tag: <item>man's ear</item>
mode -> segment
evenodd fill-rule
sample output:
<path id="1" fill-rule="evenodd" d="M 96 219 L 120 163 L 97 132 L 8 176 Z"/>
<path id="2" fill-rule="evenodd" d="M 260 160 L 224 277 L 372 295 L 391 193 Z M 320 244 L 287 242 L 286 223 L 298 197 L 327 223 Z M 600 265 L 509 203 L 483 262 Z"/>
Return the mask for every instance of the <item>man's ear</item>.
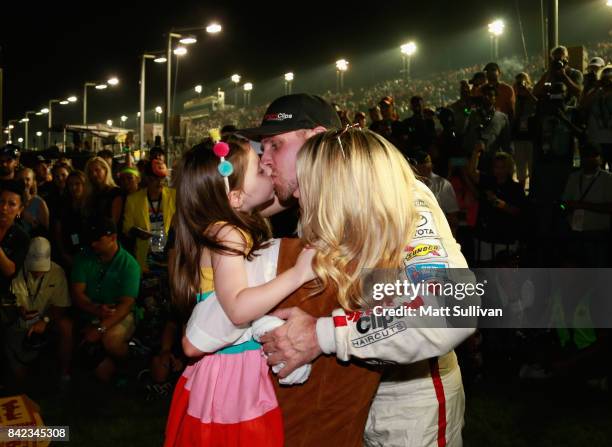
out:
<path id="1" fill-rule="evenodd" d="M 308 137 L 309 138 L 314 135 L 324 132 L 328 131 L 327 130 L 325 127 L 321 126 L 318 126 L 310 130 Z"/>
<path id="2" fill-rule="evenodd" d="M 242 191 L 231 190 L 228 196 L 228 197 L 230 204 L 230 206 L 234 209 L 238 209 L 242 207 L 244 200 Z"/>

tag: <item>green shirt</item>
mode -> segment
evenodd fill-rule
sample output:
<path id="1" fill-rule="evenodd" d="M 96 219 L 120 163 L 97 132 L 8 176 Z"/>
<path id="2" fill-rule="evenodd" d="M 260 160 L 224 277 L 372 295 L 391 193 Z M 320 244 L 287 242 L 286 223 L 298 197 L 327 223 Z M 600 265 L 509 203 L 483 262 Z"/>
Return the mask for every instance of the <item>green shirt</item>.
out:
<path id="1" fill-rule="evenodd" d="M 78 255 L 75 260 L 71 275 L 71 283 L 86 283 L 85 293 L 94 304 L 119 304 L 119 297 L 126 297 L 137 298 L 139 290 L 141 269 L 136 259 L 120 246 L 118 251 L 110 263 L 104 263 L 92 252 L 88 251 Z"/>

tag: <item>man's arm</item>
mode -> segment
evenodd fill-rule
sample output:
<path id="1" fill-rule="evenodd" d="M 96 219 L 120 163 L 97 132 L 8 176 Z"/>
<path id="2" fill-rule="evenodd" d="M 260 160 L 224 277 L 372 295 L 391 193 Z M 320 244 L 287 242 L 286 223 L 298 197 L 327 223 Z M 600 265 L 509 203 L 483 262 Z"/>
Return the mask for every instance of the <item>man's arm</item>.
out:
<path id="1" fill-rule="evenodd" d="M 101 317 L 101 309 L 99 305 L 92 302 L 85 292 L 86 290 L 86 283 L 74 283 L 71 285 L 72 297 L 73 303 L 81 310 L 94 316 Z"/>

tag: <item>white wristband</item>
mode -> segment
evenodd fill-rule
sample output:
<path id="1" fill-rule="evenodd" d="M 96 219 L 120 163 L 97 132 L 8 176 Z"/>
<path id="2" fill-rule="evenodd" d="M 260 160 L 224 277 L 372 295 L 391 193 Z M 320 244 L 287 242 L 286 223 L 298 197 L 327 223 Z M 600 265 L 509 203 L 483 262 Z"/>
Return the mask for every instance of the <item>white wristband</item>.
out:
<path id="1" fill-rule="evenodd" d="M 336 352 L 336 347 L 335 330 L 332 317 L 325 317 L 321 318 L 318 318 L 316 324 L 316 333 L 318 342 L 321 349 L 324 354 L 331 354 Z"/>

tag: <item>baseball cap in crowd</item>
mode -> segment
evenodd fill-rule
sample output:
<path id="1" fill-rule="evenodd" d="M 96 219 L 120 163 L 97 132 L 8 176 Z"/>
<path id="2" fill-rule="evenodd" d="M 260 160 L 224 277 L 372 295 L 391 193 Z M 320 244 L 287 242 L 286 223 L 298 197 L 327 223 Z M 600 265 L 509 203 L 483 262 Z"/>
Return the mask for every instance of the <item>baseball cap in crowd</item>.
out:
<path id="1" fill-rule="evenodd" d="M 468 83 L 473 85 L 474 84 L 480 79 L 483 83 L 486 82 L 486 76 L 485 72 L 476 72 L 473 76 L 471 80 L 467 81 L 470 82 Z"/>
<path id="2" fill-rule="evenodd" d="M 37 155 L 36 159 L 35 160 L 35 164 L 37 164 L 37 165 L 41 163 L 49 164 L 52 162 L 41 155 Z"/>
<path id="3" fill-rule="evenodd" d="M 135 176 L 136 177 L 140 178 L 140 173 L 137 168 L 131 167 L 125 167 L 119 171 L 119 176 L 130 174 Z"/>
<path id="4" fill-rule="evenodd" d="M 593 57 L 589 62 L 588 66 L 594 66 L 600 68 L 604 67 L 605 65 L 605 61 L 600 57 Z"/>
<path id="5" fill-rule="evenodd" d="M 237 134 L 258 142 L 263 138 L 301 129 L 311 129 L 320 126 L 330 129 L 341 128 L 342 124 L 334 108 L 321 97 L 307 94 L 294 94 L 281 97 L 273 101 L 267 109 L 260 127 L 237 130 Z"/>
<path id="6" fill-rule="evenodd" d="M 490 62 L 488 63 L 487 63 L 483 70 L 483 72 L 494 71 L 494 70 L 498 71 L 502 71 L 501 70 L 498 64 L 494 62 Z"/>
<path id="7" fill-rule="evenodd" d="M 86 235 L 89 242 L 93 242 L 98 241 L 101 237 L 105 236 L 109 236 L 117 233 L 117 229 L 116 226 L 112 220 L 107 218 L 97 219 L 91 219 L 88 223 L 86 230 Z"/>
<path id="8" fill-rule="evenodd" d="M 158 159 L 151 159 L 145 166 L 145 174 L 147 177 L 151 177 L 164 178 L 168 176 L 168 170 L 166 164 L 162 160 Z"/>
<path id="9" fill-rule="evenodd" d="M 31 240 L 24 264 L 25 269 L 29 272 L 48 272 L 51 267 L 51 247 L 49 242 L 46 238 L 40 237 L 36 237 Z"/>
<path id="10" fill-rule="evenodd" d="M 11 144 L 7 144 L 0 149 L 0 157 L 6 157 L 10 158 L 15 159 L 19 158 L 20 154 L 20 151 L 18 146 Z"/>

